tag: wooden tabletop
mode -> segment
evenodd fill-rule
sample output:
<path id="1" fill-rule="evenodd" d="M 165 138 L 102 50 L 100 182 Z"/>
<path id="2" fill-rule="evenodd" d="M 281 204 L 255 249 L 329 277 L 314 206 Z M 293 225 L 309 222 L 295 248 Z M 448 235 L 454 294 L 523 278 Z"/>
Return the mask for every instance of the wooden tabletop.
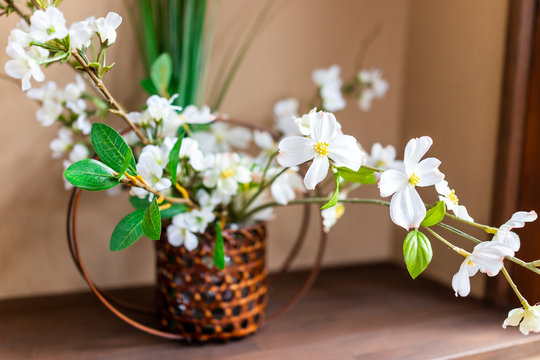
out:
<path id="1" fill-rule="evenodd" d="M 402 359 L 461 358 L 474 359 L 531 359 L 540 354 L 540 335 L 522 336 L 516 328 L 505 329 L 500 328 L 508 309 L 495 309 L 473 299 L 455 298 L 452 290 L 422 279 L 411 280 L 403 269 L 383 264 L 324 270 L 311 291 L 296 307 L 252 336 L 245 339 L 224 344 L 188 345 L 152 337 L 130 327 L 116 318 L 89 293 L 7 300 L 0 302 L 0 359 L 187 359 L 191 360 L 206 359 Z M 292 273 L 270 287 L 270 312 L 288 299 L 303 280 L 305 273 Z M 153 289 L 146 287 L 119 291 L 117 294 L 141 303 L 151 301 Z"/>

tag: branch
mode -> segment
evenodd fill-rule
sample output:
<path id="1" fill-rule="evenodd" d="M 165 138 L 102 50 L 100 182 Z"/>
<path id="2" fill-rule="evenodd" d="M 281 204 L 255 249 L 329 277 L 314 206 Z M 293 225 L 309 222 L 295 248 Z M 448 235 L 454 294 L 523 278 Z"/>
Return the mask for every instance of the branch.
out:
<path id="1" fill-rule="evenodd" d="M 89 66 L 83 57 L 79 54 L 77 50 L 71 50 L 72 55 L 79 63 L 83 69 L 90 77 L 93 82 L 103 95 L 112 108 L 111 112 L 118 115 L 123 118 L 123 119 L 137 135 L 141 141 L 145 145 L 149 144 L 149 140 L 145 137 L 137 126 L 128 118 L 126 113 L 120 105 L 114 98 L 106 87 L 102 81 L 94 72 Z"/>

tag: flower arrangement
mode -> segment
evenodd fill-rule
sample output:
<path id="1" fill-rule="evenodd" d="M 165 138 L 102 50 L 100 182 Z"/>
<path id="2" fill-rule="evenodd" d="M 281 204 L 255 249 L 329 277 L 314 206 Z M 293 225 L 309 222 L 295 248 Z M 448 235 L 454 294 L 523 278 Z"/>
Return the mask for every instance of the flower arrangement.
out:
<path id="1" fill-rule="evenodd" d="M 22 19 L 10 34 L 7 52 L 11 59 L 5 65 L 6 74 L 20 81 L 27 96 L 41 104 L 35 116 L 43 126 L 61 125 L 58 136 L 50 145 L 54 158 L 64 157 L 66 188 L 74 186 L 84 190 L 99 191 L 122 188 L 130 191 L 134 211 L 121 220 L 111 236 L 110 249 L 115 251 L 127 248 L 144 235 L 155 240 L 160 238 L 165 226 L 169 245 L 195 252 L 199 245 L 197 235 L 212 228 L 216 235 L 212 260 L 217 268 L 224 269 L 229 261 L 223 245 L 222 229 L 272 219 L 274 207 L 295 204 L 321 204 L 324 230 L 328 232 L 344 213 L 346 203 L 371 204 L 389 207 L 390 220 L 407 231 L 403 244 L 404 261 L 411 276 L 416 279 L 427 267 L 433 258 L 430 239 L 442 242 L 465 259 L 451 281 L 456 296 L 467 296 L 470 291 L 469 278 L 480 272 L 492 277 L 502 271 L 523 306 L 510 312 L 502 327 L 519 325 L 521 333 L 540 332 L 540 307 L 531 304 L 522 296 L 504 266 L 504 261 L 511 261 L 540 275 L 540 261 L 525 262 L 514 256 L 520 247 L 520 238 L 513 230 L 537 219 L 536 212 L 517 211 L 509 221 L 497 228 L 475 222 L 444 178 L 438 159 L 426 155 L 433 143 L 429 136 L 411 139 L 406 145 L 402 161 L 396 159 L 395 147 L 374 144 L 369 154 L 352 135 L 347 135 L 333 113 L 346 107 L 345 95 L 355 97 L 361 110 L 368 111 L 374 100 L 384 96 L 389 86 L 378 70 L 361 70 L 354 79 L 343 84 L 338 66 L 316 70 L 312 77 L 317 89 L 311 111 L 298 117 L 299 101 L 285 98 L 273 107 L 277 131 L 251 131 L 235 125 L 207 107 L 194 105 L 196 89 L 187 90 L 187 85 L 173 76 L 175 61 L 165 52 L 157 57 L 156 48 L 146 56 L 150 74 L 144 87 L 152 93 L 143 111 L 126 112 L 106 87 L 103 78 L 114 64 L 107 61 L 107 51 L 117 40 L 116 31 L 123 19 L 114 12 L 97 19 L 92 17 L 67 26 L 63 14 L 57 7 L 61 1 L 26 1 L 4 0 L 0 7 L 7 16 L 16 13 Z M 75 81 L 60 89 L 52 81 L 39 88 L 32 87 L 32 81 L 42 82 L 45 78 L 42 68 L 54 63 L 62 63 L 79 71 Z M 492 236 L 491 241 L 481 241 L 463 230 L 447 224 L 446 219 L 456 220 L 463 225 L 481 229 Z M 444 238 L 440 230 L 448 231 L 471 241 L 475 245 L 471 251 L 457 247 Z M 382 199 L 357 198 L 352 193 L 366 185 L 377 185 Z M 120 133 L 108 125 L 90 119 L 104 120 L 108 114 L 116 114 L 129 128 Z M 420 197 L 416 187 L 434 187 L 436 195 L 427 202 Z M 245 154 L 252 140 L 260 150 L 257 156 Z M 98 90 L 99 97 L 86 91 L 89 86 Z M 186 94 L 169 93 L 170 88 L 190 92 Z M 151 6 L 149 1 L 141 1 L 142 6 Z M 197 35 L 202 36 L 201 23 Z M 203 10 L 191 9 L 202 15 Z"/>

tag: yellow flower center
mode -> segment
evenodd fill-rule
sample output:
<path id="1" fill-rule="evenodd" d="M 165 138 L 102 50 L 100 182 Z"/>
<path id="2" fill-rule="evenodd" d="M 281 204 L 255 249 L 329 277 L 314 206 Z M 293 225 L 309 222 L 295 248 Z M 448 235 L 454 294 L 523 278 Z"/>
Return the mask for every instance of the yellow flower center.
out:
<path id="1" fill-rule="evenodd" d="M 376 167 L 379 168 L 387 167 L 386 166 L 386 162 L 382 160 L 380 160 L 376 163 Z"/>
<path id="2" fill-rule="evenodd" d="M 448 196 L 449 199 L 456 205 L 458 205 L 459 200 L 458 199 L 458 198 L 455 193 L 455 189 L 454 191 L 453 188 Z"/>
<path id="3" fill-rule="evenodd" d="M 345 211 L 345 206 L 341 204 L 337 204 L 335 207 L 336 218 L 338 219 L 342 217 Z"/>
<path id="4" fill-rule="evenodd" d="M 323 157 L 328 155 L 329 151 L 329 144 L 326 142 L 322 142 L 318 141 L 314 146 L 314 150 L 318 153 L 319 157 Z"/>
<path id="5" fill-rule="evenodd" d="M 413 173 L 410 178 L 409 181 L 409 182 L 414 188 L 420 182 L 420 178 L 414 173 Z"/>
<path id="6" fill-rule="evenodd" d="M 229 178 L 233 176 L 234 175 L 234 171 L 230 169 L 226 169 L 222 171 L 220 175 L 223 178 Z"/>
<path id="7" fill-rule="evenodd" d="M 467 265 L 471 266 L 475 266 L 475 264 L 470 260 L 469 259 Z"/>

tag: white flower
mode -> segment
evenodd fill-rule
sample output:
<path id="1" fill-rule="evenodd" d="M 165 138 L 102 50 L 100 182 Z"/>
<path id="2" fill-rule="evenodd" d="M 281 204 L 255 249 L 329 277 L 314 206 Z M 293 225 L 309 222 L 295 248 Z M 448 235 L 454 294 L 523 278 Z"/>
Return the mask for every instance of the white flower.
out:
<path id="1" fill-rule="evenodd" d="M 343 110 L 346 106 L 346 102 L 342 95 L 341 90 L 341 83 L 334 83 L 322 86 L 320 91 L 323 102 L 322 106 L 325 110 L 334 112 L 335 111 Z"/>
<path id="2" fill-rule="evenodd" d="M 188 222 L 189 226 L 189 230 L 195 233 L 203 233 L 206 229 L 209 223 L 215 220 L 215 216 L 212 208 L 207 207 L 203 207 L 200 209 L 196 209 L 192 210 L 189 214 Z"/>
<path id="3" fill-rule="evenodd" d="M 255 130 L 253 134 L 253 139 L 255 144 L 262 150 L 258 157 L 257 157 L 256 161 L 260 166 L 265 167 L 268 163 L 274 154 L 277 150 L 277 144 L 271 134 L 265 131 Z"/>
<path id="4" fill-rule="evenodd" d="M 277 129 L 282 132 L 285 136 L 296 135 L 300 135 L 298 128 L 295 123 L 294 119 L 298 114 L 299 103 L 297 99 L 293 98 L 289 98 L 287 99 L 281 100 L 276 103 L 273 108 L 274 114 L 274 120 L 275 120 Z"/>
<path id="5" fill-rule="evenodd" d="M 97 18 L 94 22 L 90 24 L 91 28 L 100 36 L 101 42 L 109 46 L 113 44 L 116 40 L 117 35 L 116 30 L 122 22 L 122 17 L 114 12 L 109 12 L 105 18 Z"/>
<path id="6" fill-rule="evenodd" d="M 90 154 L 89 150 L 88 149 L 85 145 L 81 144 L 75 144 L 72 150 L 69 155 L 69 159 L 72 163 L 83 160 L 89 158 Z"/>
<path id="7" fill-rule="evenodd" d="M 169 189 L 171 186 L 171 181 L 166 178 L 162 178 L 163 174 L 163 168 L 155 159 L 153 151 L 148 151 L 141 153 L 136 167 L 137 173 L 143 177 L 143 178 L 150 186 L 159 191 L 163 191 Z M 134 187 L 132 190 L 134 194 L 141 198 L 146 197 L 147 191 L 141 188 Z"/>
<path id="8" fill-rule="evenodd" d="M 204 156 L 199 147 L 197 140 L 190 138 L 184 138 L 181 145 L 179 154 L 180 158 L 189 158 L 189 163 L 193 169 L 197 171 L 201 171 L 205 169 L 205 165 Z"/>
<path id="9" fill-rule="evenodd" d="M 75 82 L 68 83 L 62 92 L 61 96 L 63 101 L 70 102 L 75 102 L 80 100 L 84 102 L 84 100 L 80 99 L 86 88 L 83 78 L 78 73 L 76 76 Z M 82 106 L 82 109 L 85 110 L 87 106 L 78 105 L 79 109 Z M 79 114 L 80 112 L 74 111 Z"/>
<path id="10" fill-rule="evenodd" d="M 329 208 L 321 210 L 321 214 L 323 218 L 323 229 L 327 234 L 330 230 L 337 222 L 343 215 L 345 211 L 345 206 L 341 203 L 337 203 L 337 204 Z"/>
<path id="11" fill-rule="evenodd" d="M 382 78 L 382 74 L 380 70 L 376 69 L 369 70 L 361 70 L 358 74 L 357 78 L 360 83 L 363 87 L 360 94 L 358 103 L 361 110 L 367 111 L 371 108 L 371 104 L 374 99 L 384 97 L 388 89 L 388 83 Z"/>
<path id="12" fill-rule="evenodd" d="M 396 160 L 396 150 L 392 145 L 388 145 L 384 147 L 379 143 L 374 143 L 372 146 L 371 151 L 366 160 L 366 164 L 372 167 L 378 168 L 384 170 L 392 168 L 401 168 L 403 165 L 401 161 Z"/>
<path id="13" fill-rule="evenodd" d="M 351 136 L 340 134 L 338 130 L 338 125 L 334 115 L 326 112 L 318 112 L 316 113 L 310 113 L 310 127 L 311 131 L 310 138 L 298 136 L 292 136 L 284 138 L 279 144 L 279 148 L 280 152 L 277 158 L 279 164 L 286 167 L 292 167 L 313 159 L 313 162 L 309 168 L 304 179 L 304 183 L 307 189 L 313 190 L 317 184 L 323 180 L 327 175 L 330 163 L 329 159 L 333 161 L 335 166 L 340 167 L 346 167 L 356 172 L 363 163 L 366 154 L 361 151 L 355 138 Z"/>
<path id="14" fill-rule="evenodd" d="M 87 48 L 91 45 L 91 40 L 94 34 L 92 27 L 95 21 L 95 17 L 90 17 L 85 20 L 73 23 L 69 29 L 70 41 L 73 48 L 81 50 Z"/>
<path id="15" fill-rule="evenodd" d="M 68 31 L 63 13 L 54 6 L 50 6 L 45 11 L 41 10 L 36 10 L 30 19 L 31 26 L 30 29 L 30 34 L 35 41 L 44 43 L 54 39 L 63 39 L 68 35 Z"/>
<path id="16" fill-rule="evenodd" d="M 441 162 L 435 158 L 429 158 L 419 161 L 426 153 L 433 143 L 431 137 L 426 136 L 419 138 L 414 138 L 409 141 L 405 149 L 404 162 L 404 171 L 396 169 L 390 169 L 383 172 L 378 185 L 381 197 L 387 197 L 393 195 L 390 204 L 390 215 L 393 222 L 407 230 L 411 228 L 418 228 L 426 215 L 426 209 L 423 202 L 415 188 L 417 186 L 424 187 L 434 185 L 442 180 L 444 176 L 438 169 Z"/>
<path id="17" fill-rule="evenodd" d="M 272 196 L 276 202 L 282 205 L 286 205 L 290 201 L 295 199 L 296 192 L 303 192 L 305 189 L 301 176 L 297 172 L 298 168 L 290 168 L 274 180 L 270 187 L 270 191 Z M 269 178 L 273 178 L 282 169 L 273 168 L 266 173 Z"/>
<path id="18" fill-rule="evenodd" d="M 63 111 L 63 107 L 57 102 L 53 100 L 47 99 L 43 102 L 41 107 L 36 112 L 36 117 L 39 122 L 45 127 L 50 126 L 56 121 Z"/>
<path id="19" fill-rule="evenodd" d="M 184 245 L 188 251 L 194 250 L 198 245 L 198 239 L 196 235 L 189 230 L 189 213 L 181 213 L 172 218 L 172 223 L 167 228 L 167 234 L 168 242 L 173 246 L 179 246 Z"/>
<path id="20" fill-rule="evenodd" d="M 470 291 L 470 277 L 474 276 L 479 271 L 486 273 L 488 276 L 492 277 L 498 274 L 503 265 L 503 260 L 505 256 L 513 256 L 514 252 L 508 247 L 502 244 L 489 241 L 485 241 L 475 246 L 472 253 L 468 254 L 460 267 L 458 272 L 452 277 L 452 286 L 455 292 L 456 296 L 460 296 L 464 297 L 468 295 Z"/>
<path id="21" fill-rule="evenodd" d="M 316 117 L 318 112 L 316 108 L 312 108 L 310 112 L 300 117 L 294 117 L 293 120 L 296 125 L 298 130 L 301 134 L 302 135 L 306 136 L 310 136 L 311 134 L 311 130 L 310 126 L 311 118 L 315 116 Z M 337 128 L 338 133 L 342 134 L 342 127 L 340 123 L 336 120 Z"/>
<path id="22" fill-rule="evenodd" d="M 459 218 L 467 221 L 474 222 L 473 218 L 469 216 L 468 212 L 465 206 L 459 205 L 459 201 L 454 189 L 450 189 L 447 181 L 444 180 L 434 185 L 436 189 L 439 194 L 439 200 L 444 201 L 446 205 L 446 208 L 454 212 L 455 215 Z"/>
<path id="23" fill-rule="evenodd" d="M 59 95 L 58 97 L 59 91 L 57 90 L 57 86 L 54 81 L 50 81 L 38 88 L 33 88 L 27 91 L 26 94 L 28 98 L 38 101 L 43 102 L 47 99 L 54 100 L 58 101 Z"/>
<path id="24" fill-rule="evenodd" d="M 211 122 L 215 120 L 216 116 L 212 114 L 208 106 L 203 106 L 200 110 L 194 105 L 188 105 L 184 110 L 181 115 L 181 119 L 186 123 L 191 124 L 206 124 Z"/>
<path id="25" fill-rule="evenodd" d="M 338 83 L 341 85 L 342 81 L 340 77 L 340 67 L 337 65 L 333 65 L 326 69 L 318 69 L 312 72 L 312 79 L 315 84 L 321 87 L 331 84 Z"/>
<path id="26" fill-rule="evenodd" d="M 70 149 L 73 144 L 72 134 L 70 130 L 66 128 L 60 128 L 58 132 L 57 138 L 53 139 L 50 144 L 50 148 L 53 153 L 53 158 L 58 158 L 62 156 L 66 151 Z"/>
<path id="27" fill-rule="evenodd" d="M 520 239 L 518 235 L 511 230 L 515 228 L 521 228 L 525 226 L 525 222 L 531 222 L 537 220 L 537 215 L 535 211 L 526 212 L 524 211 L 520 211 L 513 214 L 510 220 L 501 226 L 499 228 L 492 240 L 494 242 L 500 243 L 504 244 L 509 247 L 516 252 L 520 249 Z"/>
<path id="28" fill-rule="evenodd" d="M 200 146 L 203 152 L 207 153 L 218 152 L 226 152 L 230 151 L 232 146 L 242 149 L 246 149 L 248 147 L 252 137 L 250 131 L 241 127 L 237 127 L 229 128 L 229 125 L 223 122 L 214 122 L 210 128 L 210 132 L 197 132 L 193 134 L 193 137 L 198 140 Z"/>
<path id="29" fill-rule="evenodd" d="M 220 153 L 213 155 L 209 155 L 207 160 L 209 165 L 204 173 L 203 182 L 204 185 L 209 188 L 216 188 L 217 193 L 221 195 L 236 195 L 238 188 L 238 184 L 242 184 L 251 182 L 251 172 L 246 165 L 242 163 L 241 159 L 237 153 Z"/>
<path id="30" fill-rule="evenodd" d="M 218 205 L 222 203 L 223 199 L 224 198 L 220 197 L 217 193 L 213 192 L 209 194 L 209 193 L 202 189 L 199 189 L 195 195 L 195 197 L 197 201 L 201 208 L 207 208 L 212 210 Z"/>
<path id="31" fill-rule="evenodd" d="M 176 112 L 182 110 L 182 107 L 173 105 L 174 100 L 176 99 L 177 95 L 174 96 L 169 99 L 155 95 L 153 95 L 147 99 L 147 109 L 144 114 L 134 115 L 137 113 L 130 113 L 132 118 L 138 123 L 144 124 L 148 122 L 148 116 L 157 123 L 162 122 L 162 128 L 161 132 L 163 136 L 173 137 L 176 135 L 178 128 L 183 122 L 181 116 Z"/>
<path id="32" fill-rule="evenodd" d="M 36 81 L 40 82 L 44 80 L 45 78 L 40 66 L 36 60 L 27 54 L 23 48 L 17 43 L 9 44 L 6 50 L 7 53 L 12 59 L 5 64 L 4 71 L 10 76 L 16 79 L 22 79 L 22 90 L 24 91 L 30 89 L 31 87 L 30 79 L 33 77 Z"/>
<path id="33" fill-rule="evenodd" d="M 153 119 L 148 112 L 149 111 L 146 111 L 142 112 L 131 112 L 127 114 L 128 119 L 134 123 L 135 124 L 143 126 L 141 127 L 146 127 L 150 125 L 155 126 L 155 121 L 154 123 Z"/>
<path id="34" fill-rule="evenodd" d="M 28 48 L 33 39 L 32 38 L 29 33 L 20 29 L 13 29 L 10 33 L 9 37 L 8 38 L 8 44 L 12 44 L 15 43 L 19 44 L 22 48 Z"/>
<path id="35" fill-rule="evenodd" d="M 530 331 L 537 333 L 540 332 L 540 306 L 531 306 L 526 310 L 522 308 L 517 308 L 510 311 L 507 318 L 503 323 L 502 327 L 505 328 L 508 326 L 519 326 L 520 332 L 527 336 Z"/>
<path id="36" fill-rule="evenodd" d="M 162 148 L 155 145 L 146 145 L 142 150 L 141 154 L 148 154 L 145 156 L 151 156 L 155 163 L 157 163 L 163 170 L 167 165 L 169 160 L 168 155 L 170 148 L 167 152 L 167 143 Z M 174 141 L 173 144 L 174 146 Z"/>

